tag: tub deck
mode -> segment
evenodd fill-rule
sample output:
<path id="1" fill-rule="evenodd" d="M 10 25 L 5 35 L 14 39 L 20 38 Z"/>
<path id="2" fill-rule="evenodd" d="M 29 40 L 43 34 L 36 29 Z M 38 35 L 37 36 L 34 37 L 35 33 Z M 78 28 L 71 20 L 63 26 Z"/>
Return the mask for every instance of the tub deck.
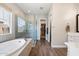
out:
<path id="1" fill-rule="evenodd" d="M 0 56 L 18 56 L 22 51 L 26 46 L 27 48 L 27 46 L 31 41 L 31 39 L 27 39 L 27 41 L 24 40 L 24 38 L 20 38 L 22 39 L 17 39 L 5 42 L 1 43 L 0 44 Z"/>

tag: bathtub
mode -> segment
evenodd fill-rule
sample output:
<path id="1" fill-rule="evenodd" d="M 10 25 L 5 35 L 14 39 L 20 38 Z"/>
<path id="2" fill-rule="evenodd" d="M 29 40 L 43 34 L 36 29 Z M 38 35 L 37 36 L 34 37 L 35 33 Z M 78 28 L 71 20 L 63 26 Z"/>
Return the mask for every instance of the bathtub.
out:
<path id="1" fill-rule="evenodd" d="M 6 42 L 0 43 L 0 56 L 18 56 L 22 51 L 29 43 L 31 40 L 31 39 L 24 40 L 24 38 L 21 38 L 12 40 Z"/>

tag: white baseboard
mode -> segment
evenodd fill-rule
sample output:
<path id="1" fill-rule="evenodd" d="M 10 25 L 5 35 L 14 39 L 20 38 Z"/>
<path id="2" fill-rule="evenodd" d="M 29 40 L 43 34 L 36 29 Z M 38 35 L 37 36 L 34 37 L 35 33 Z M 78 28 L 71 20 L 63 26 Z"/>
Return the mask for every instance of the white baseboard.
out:
<path id="1" fill-rule="evenodd" d="M 66 45 L 53 45 L 50 47 L 55 48 L 67 48 Z"/>

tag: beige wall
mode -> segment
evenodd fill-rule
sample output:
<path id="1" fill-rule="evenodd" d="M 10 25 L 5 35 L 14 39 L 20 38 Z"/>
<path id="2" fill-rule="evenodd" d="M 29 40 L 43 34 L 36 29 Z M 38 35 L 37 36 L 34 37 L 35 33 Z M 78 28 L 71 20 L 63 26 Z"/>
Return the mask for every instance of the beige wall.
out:
<path id="1" fill-rule="evenodd" d="M 35 24 L 35 16 L 33 15 L 26 15 L 26 20 L 30 21 L 32 24 Z"/>
<path id="2" fill-rule="evenodd" d="M 51 29 L 52 27 L 52 39 L 51 46 L 54 47 L 64 47 L 64 45 L 65 47 L 64 42 L 67 41 L 67 34 L 65 29 L 68 23 L 70 26 L 70 32 L 76 32 L 76 22 L 75 24 L 76 18 L 76 12 L 77 14 L 76 8 L 76 4 L 67 4 L 69 3 L 65 4 L 61 4 L 57 3 L 56 5 L 55 2 L 52 6 L 51 10 L 50 8 L 50 13 L 48 14 L 52 14 L 52 16 L 48 18 L 51 19 L 52 25 Z"/>

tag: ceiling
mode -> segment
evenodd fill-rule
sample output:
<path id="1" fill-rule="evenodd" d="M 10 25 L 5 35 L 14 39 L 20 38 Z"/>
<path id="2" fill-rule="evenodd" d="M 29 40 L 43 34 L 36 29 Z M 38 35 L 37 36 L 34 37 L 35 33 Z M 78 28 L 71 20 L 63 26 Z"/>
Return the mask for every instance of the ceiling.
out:
<path id="1" fill-rule="evenodd" d="M 16 5 L 21 9 L 27 14 L 40 15 L 47 15 L 49 12 L 49 10 L 52 4 L 50 3 L 17 3 Z"/>

